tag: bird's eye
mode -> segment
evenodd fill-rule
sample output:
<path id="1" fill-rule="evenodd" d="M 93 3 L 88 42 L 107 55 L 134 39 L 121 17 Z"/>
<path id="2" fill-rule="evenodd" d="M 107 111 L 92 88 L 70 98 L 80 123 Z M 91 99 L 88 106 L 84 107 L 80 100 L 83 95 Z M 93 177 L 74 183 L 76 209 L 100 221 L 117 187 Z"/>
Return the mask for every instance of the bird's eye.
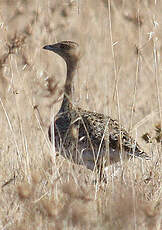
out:
<path id="1" fill-rule="evenodd" d="M 60 48 L 65 50 L 69 50 L 69 46 L 65 44 L 60 44 Z"/>

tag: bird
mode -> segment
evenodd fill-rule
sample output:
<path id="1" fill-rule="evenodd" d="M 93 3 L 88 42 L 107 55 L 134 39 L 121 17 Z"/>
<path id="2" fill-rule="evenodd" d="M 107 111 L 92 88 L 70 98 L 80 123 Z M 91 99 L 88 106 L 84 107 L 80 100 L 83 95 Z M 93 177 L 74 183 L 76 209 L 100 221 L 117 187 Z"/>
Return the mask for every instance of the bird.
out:
<path id="1" fill-rule="evenodd" d="M 127 159 L 135 157 L 148 160 L 150 158 L 137 143 L 122 126 L 117 120 L 113 119 L 109 116 L 105 116 L 104 114 L 85 110 L 81 108 L 74 106 L 72 102 L 73 84 L 73 80 L 77 73 L 78 65 L 80 58 L 80 48 L 77 42 L 70 41 L 63 41 L 50 45 L 45 45 L 43 49 L 51 51 L 63 58 L 66 64 L 67 70 L 62 103 L 59 111 L 56 115 L 54 119 L 53 125 L 51 124 L 48 131 L 50 141 L 55 143 L 55 148 L 61 155 L 75 163 L 75 164 L 84 165 L 91 170 L 100 169 L 103 164 L 113 164 L 118 162 L 122 159 Z"/>

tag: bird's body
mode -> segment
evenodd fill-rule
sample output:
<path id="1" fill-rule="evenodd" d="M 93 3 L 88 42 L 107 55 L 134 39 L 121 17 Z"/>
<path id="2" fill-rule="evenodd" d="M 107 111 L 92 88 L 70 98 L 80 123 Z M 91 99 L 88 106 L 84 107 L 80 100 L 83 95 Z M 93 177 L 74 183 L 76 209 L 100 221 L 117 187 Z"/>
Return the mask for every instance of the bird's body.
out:
<path id="1" fill-rule="evenodd" d="M 80 108 L 75 108 L 72 103 L 72 85 L 73 77 L 75 76 L 79 59 L 79 47 L 77 43 L 68 41 L 64 41 L 53 45 L 48 45 L 43 48 L 49 50 L 50 50 L 60 55 L 65 61 L 67 65 L 67 75 L 65 84 L 65 88 L 63 101 L 60 109 L 58 113 L 55 118 L 54 127 L 49 127 L 49 137 L 51 141 L 55 141 L 56 150 L 60 152 L 64 156 L 76 163 L 85 165 L 88 168 L 92 170 L 95 168 L 97 168 L 104 162 L 114 163 L 126 158 L 133 157 L 139 157 L 149 159 L 147 155 L 140 147 L 137 143 L 119 123 L 115 120 L 108 116 L 101 114 L 84 110 Z"/>

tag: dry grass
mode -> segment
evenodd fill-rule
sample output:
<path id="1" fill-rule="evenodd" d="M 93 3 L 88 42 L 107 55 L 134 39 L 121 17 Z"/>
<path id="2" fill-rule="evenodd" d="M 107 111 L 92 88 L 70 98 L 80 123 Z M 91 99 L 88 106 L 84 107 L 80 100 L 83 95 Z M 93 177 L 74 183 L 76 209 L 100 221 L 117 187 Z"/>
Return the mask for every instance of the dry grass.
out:
<path id="1" fill-rule="evenodd" d="M 162 76 L 161 67 L 162 39 L 161 20 L 162 2 L 145 0 L 141 1 L 117 0 L 93 1 L 53 1 L 7 0 L 0 2 L 1 13 L 0 18 L 0 48 L 1 52 L 0 59 L 0 173 L 0 229 L 32 230 L 39 229 L 126 229 L 160 230 L 162 226 L 161 222 L 162 210 L 160 202 L 161 198 L 161 163 L 162 143 L 161 139 L 162 115 Z M 62 59 L 53 54 L 45 52 L 41 49 L 43 45 L 61 40 L 74 40 L 81 44 L 83 54 L 75 84 L 76 91 L 74 97 L 74 102 L 83 108 L 108 114 L 117 119 L 125 126 L 152 157 L 150 162 L 135 160 L 107 169 L 107 183 L 99 183 L 96 175 L 85 168 L 73 164 L 54 153 L 48 139 L 47 130 L 53 115 L 57 113 L 61 101 L 60 98 L 65 78 L 65 66 Z"/>

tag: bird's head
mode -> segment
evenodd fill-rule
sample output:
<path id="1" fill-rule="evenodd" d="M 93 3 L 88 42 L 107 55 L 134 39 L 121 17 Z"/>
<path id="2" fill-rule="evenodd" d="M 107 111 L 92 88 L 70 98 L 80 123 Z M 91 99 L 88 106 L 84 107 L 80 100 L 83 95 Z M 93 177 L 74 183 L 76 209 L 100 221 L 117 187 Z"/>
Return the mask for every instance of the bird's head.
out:
<path id="1" fill-rule="evenodd" d="M 47 45 L 42 48 L 48 50 L 52 51 L 57 54 L 61 56 L 65 61 L 65 62 L 69 63 L 70 62 L 77 62 L 79 59 L 80 55 L 80 51 L 79 46 L 76 42 L 68 41 L 63 41 L 55 44 L 49 45 Z"/>

